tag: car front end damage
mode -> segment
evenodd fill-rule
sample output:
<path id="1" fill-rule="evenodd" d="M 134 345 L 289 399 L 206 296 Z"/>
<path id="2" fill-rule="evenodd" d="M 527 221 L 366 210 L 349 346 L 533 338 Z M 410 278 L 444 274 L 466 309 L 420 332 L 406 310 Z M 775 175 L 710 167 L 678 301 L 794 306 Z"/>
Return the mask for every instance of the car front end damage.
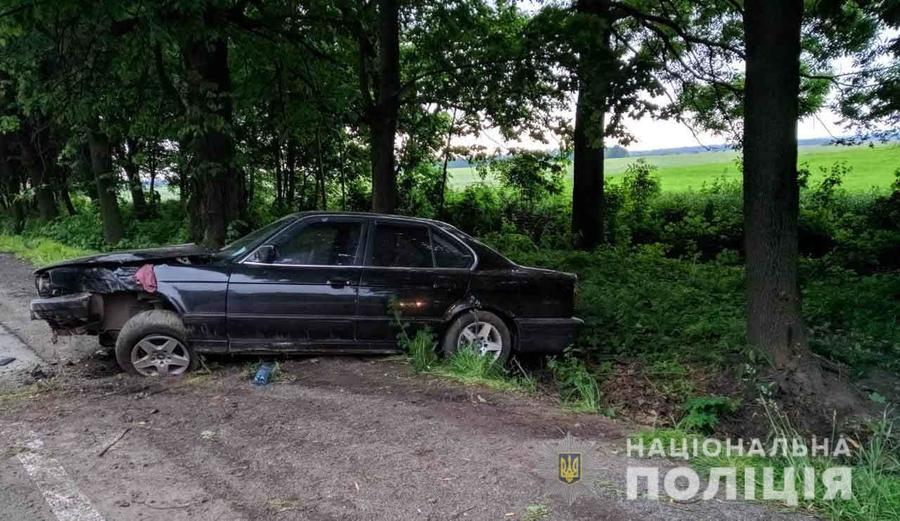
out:
<path id="1" fill-rule="evenodd" d="M 32 300 L 30 306 L 32 320 L 45 320 L 56 335 L 95 334 L 110 330 L 110 325 L 121 321 L 120 315 L 127 316 L 150 303 L 142 303 L 140 296 L 150 297 L 146 287 L 146 281 L 137 276 L 142 268 L 138 266 L 61 266 L 36 271 L 35 284 L 39 297 Z"/>

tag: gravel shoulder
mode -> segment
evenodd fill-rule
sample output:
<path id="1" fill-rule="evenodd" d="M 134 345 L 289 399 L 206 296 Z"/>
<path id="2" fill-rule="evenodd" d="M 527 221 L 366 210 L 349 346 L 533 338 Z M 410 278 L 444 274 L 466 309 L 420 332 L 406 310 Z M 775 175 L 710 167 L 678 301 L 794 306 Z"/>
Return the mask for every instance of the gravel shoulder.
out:
<path id="1" fill-rule="evenodd" d="M 463 519 L 490 520 L 523 519 L 529 505 L 545 505 L 550 520 L 649 519 L 667 520 L 798 519 L 802 517 L 757 504 L 709 500 L 681 505 L 665 501 L 628 501 L 624 498 L 626 466 L 643 463 L 625 458 L 623 437 L 633 426 L 594 415 L 577 415 L 562 411 L 551 397 L 495 392 L 413 374 L 406 363 L 395 358 L 301 358 L 284 361 L 280 379 L 266 388 L 253 387 L 246 367 L 251 359 L 214 359 L 211 370 L 180 379 L 154 380 L 119 374 L 112 359 L 96 353 L 95 343 L 75 343 L 70 351 L 48 347 L 34 325 L 22 323 L 22 311 L 31 295 L 17 278 L 28 269 L 12 258 L 0 257 L 0 323 L 47 361 L 55 360 L 57 377 L 34 392 L 34 386 L 0 397 L 0 519 L 54 519 L 17 461 L 28 440 L 37 437 L 106 520 L 187 520 L 273 519 L 278 520 Z M 589 472 L 597 486 L 594 494 L 583 494 L 571 505 L 559 494 L 548 445 L 555 447 L 565 432 L 592 443 Z"/>

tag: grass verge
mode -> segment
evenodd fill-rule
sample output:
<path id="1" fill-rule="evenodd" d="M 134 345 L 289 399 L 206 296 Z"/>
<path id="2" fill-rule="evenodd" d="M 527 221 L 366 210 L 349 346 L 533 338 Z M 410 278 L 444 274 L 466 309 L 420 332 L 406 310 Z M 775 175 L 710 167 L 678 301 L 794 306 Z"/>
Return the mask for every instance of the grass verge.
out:
<path id="1" fill-rule="evenodd" d="M 886 415 L 870 425 L 868 439 L 864 444 L 850 440 L 851 455 L 838 458 L 815 455 L 798 456 L 789 451 L 771 456 L 724 454 L 717 456 L 699 455 L 690 457 L 688 464 L 697 470 L 702 476 L 709 477 L 711 469 L 724 467 L 736 469 L 737 491 L 744 491 L 744 479 L 746 468 L 755 470 L 756 498 L 762 498 L 763 468 L 772 468 L 776 490 L 783 490 L 784 478 L 793 472 L 794 487 L 798 495 L 798 509 L 813 512 L 830 520 L 863 521 L 884 521 L 900 519 L 900 444 L 891 419 Z M 695 439 L 702 445 L 703 437 L 682 429 L 658 429 L 641 432 L 631 437 L 634 443 L 639 443 L 646 449 L 657 439 L 671 457 L 668 447 L 692 446 Z M 825 470 L 837 466 L 849 466 L 852 470 L 852 496 L 848 499 L 825 499 L 825 487 L 820 478 Z M 769 418 L 772 438 L 803 439 L 787 420 L 786 416 L 770 404 L 764 404 Z M 806 483 L 804 477 L 804 468 L 813 468 L 815 481 L 812 485 L 814 493 L 812 498 L 805 497 Z"/>
<path id="2" fill-rule="evenodd" d="M 54 240 L 46 238 L 26 238 L 21 236 L 5 235 L 0 235 L 0 252 L 10 253 L 23 260 L 35 266 L 41 266 L 92 254 L 94 251 L 71 247 Z"/>

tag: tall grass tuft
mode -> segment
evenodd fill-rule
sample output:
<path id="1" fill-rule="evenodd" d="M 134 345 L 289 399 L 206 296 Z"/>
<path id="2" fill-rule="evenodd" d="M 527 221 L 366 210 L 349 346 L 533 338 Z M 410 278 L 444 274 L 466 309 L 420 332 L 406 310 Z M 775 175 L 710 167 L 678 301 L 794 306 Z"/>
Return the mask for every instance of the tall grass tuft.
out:
<path id="1" fill-rule="evenodd" d="M 435 349 L 435 343 L 434 336 L 428 328 L 417 330 L 414 336 L 410 338 L 404 331 L 403 336 L 400 343 L 408 355 L 413 369 L 417 372 L 425 372 L 430 370 L 438 364 L 438 358 Z"/>
<path id="2" fill-rule="evenodd" d="M 601 394 L 597 380 L 581 359 L 569 353 L 561 358 L 549 360 L 548 367 L 552 372 L 560 392 L 561 399 L 566 406 L 575 412 L 598 412 L 601 404 Z"/>

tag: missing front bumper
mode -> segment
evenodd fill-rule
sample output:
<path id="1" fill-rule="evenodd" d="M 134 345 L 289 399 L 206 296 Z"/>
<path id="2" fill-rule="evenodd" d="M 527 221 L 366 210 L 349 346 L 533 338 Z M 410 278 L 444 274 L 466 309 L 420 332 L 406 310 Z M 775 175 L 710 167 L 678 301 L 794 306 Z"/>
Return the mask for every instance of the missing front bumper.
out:
<path id="1" fill-rule="evenodd" d="M 45 298 L 37 298 L 32 300 L 30 306 L 32 320 L 44 320 L 56 331 L 62 333 L 71 330 L 77 332 L 86 330 L 95 321 L 92 311 L 96 306 L 91 304 L 95 297 L 90 293 L 78 293 L 69 295 Z"/>

